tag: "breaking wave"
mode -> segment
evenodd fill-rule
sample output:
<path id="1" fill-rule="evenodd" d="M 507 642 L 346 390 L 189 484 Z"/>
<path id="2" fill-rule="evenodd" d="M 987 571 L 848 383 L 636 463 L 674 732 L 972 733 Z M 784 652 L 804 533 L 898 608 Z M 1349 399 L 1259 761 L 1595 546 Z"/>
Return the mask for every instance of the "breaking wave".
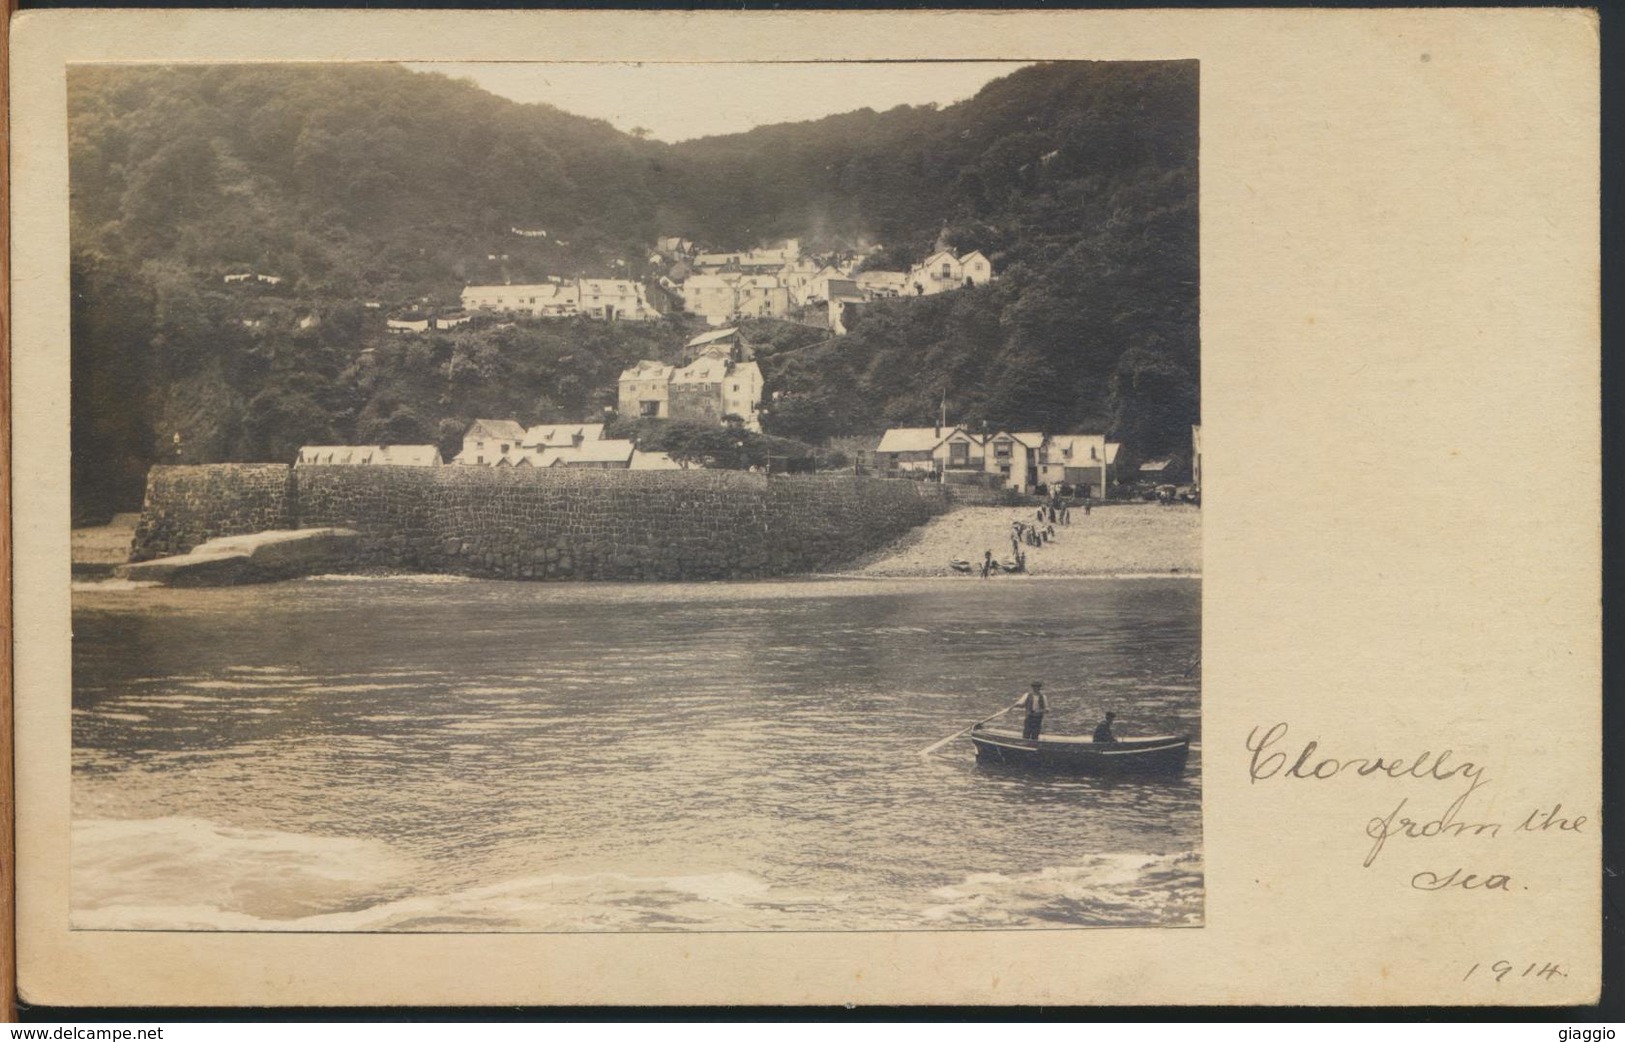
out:
<path id="1" fill-rule="evenodd" d="M 950 929 L 1200 925 L 1202 918 L 1202 867 L 1199 855 L 1103 855 L 1023 874 L 978 873 L 922 893 L 857 886 L 835 892 L 780 886 L 747 872 L 725 870 L 666 875 L 631 872 L 540 873 L 434 893 L 415 883 L 428 869 L 383 842 L 226 827 L 191 817 L 130 821 L 95 820 L 76 823 L 73 832 L 73 928 L 77 929 L 384 932 L 597 932 L 753 930 Z"/>

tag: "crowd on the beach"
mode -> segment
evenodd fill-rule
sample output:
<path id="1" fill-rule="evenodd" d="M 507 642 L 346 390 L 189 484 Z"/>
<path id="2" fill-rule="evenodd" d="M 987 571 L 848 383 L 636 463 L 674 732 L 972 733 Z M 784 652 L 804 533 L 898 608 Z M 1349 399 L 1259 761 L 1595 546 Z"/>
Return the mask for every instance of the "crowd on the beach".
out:
<path id="1" fill-rule="evenodd" d="M 1012 519 L 1010 531 L 1011 557 L 1003 562 L 994 561 L 992 549 L 985 550 L 980 567 L 981 577 L 985 579 L 1000 571 L 1025 573 L 1027 560 L 1025 548 L 1039 548 L 1057 539 L 1057 524 L 1063 528 L 1071 524 L 1072 504 L 1057 492 L 1036 508 L 1033 520 L 1020 517 Z M 1086 517 L 1091 511 L 1090 500 L 1086 497 L 1079 503 Z"/>

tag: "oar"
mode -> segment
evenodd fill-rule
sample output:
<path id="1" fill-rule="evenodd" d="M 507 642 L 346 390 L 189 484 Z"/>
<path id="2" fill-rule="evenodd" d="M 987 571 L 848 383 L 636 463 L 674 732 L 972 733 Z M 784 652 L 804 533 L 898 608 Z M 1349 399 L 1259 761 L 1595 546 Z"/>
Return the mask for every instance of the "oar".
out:
<path id="1" fill-rule="evenodd" d="M 933 744 L 919 753 L 920 757 L 924 758 L 940 748 L 978 726 L 988 722 L 1019 706 L 1023 703 L 1019 701 L 1003 709 Z"/>

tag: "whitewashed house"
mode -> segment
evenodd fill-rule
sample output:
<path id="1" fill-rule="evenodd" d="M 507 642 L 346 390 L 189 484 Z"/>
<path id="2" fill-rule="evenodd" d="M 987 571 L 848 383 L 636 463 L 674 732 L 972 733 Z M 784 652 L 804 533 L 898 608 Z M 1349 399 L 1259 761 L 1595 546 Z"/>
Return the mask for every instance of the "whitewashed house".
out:
<path id="1" fill-rule="evenodd" d="M 509 458 L 510 466 L 523 451 L 524 428 L 515 421 L 503 420 L 476 419 L 464 435 L 462 449 L 453 459 L 454 464 L 495 466 L 505 458 Z"/>
<path id="2" fill-rule="evenodd" d="M 947 250 L 940 250 L 912 268 L 908 274 L 905 295 L 931 295 L 968 286 L 985 284 L 993 279 L 991 263 L 979 250 L 960 258 Z"/>
<path id="3" fill-rule="evenodd" d="M 1089 496 L 1104 496 L 1108 490 L 1119 447 L 1119 443 L 1109 442 L 1100 434 L 1051 435 L 1039 449 L 1038 470 L 1039 481 L 1047 485 L 1066 484 L 1085 490 Z"/>
<path id="4" fill-rule="evenodd" d="M 658 317 L 656 310 L 648 304 L 643 286 L 635 281 L 623 279 L 581 279 L 577 282 L 580 313 L 608 321 L 646 321 Z"/>
<path id="5" fill-rule="evenodd" d="M 895 473 L 934 473 L 939 469 L 933 452 L 951 429 L 938 426 L 926 428 L 891 428 L 885 432 L 875 452 L 877 469 Z"/>
<path id="6" fill-rule="evenodd" d="M 698 274 L 690 277 L 682 283 L 681 289 L 686 309 L 691 313 L 704 317 L 710 326 L 723 326 L 737 318 L 735 282 L 741 277 L 736 274 Z"/>
<path id="7" fill-rule="evenodd" d="M 675 367 L 654 360 L 644 360 L 621 372 L 618 382 L 618 410 L 622 416 L 648 418 L 669 418 L 670 382 Z"/>
<path id="8" fill-rule="evenodd" d="M 579 291 L 573 283 L 546 282 L 538 284 L 474 285 L 465 287 L 461 295 L 462 309 L 469 312 L 490 311 L 525 313 L 540 317 L 571 317 L 579 312 Z"/>

